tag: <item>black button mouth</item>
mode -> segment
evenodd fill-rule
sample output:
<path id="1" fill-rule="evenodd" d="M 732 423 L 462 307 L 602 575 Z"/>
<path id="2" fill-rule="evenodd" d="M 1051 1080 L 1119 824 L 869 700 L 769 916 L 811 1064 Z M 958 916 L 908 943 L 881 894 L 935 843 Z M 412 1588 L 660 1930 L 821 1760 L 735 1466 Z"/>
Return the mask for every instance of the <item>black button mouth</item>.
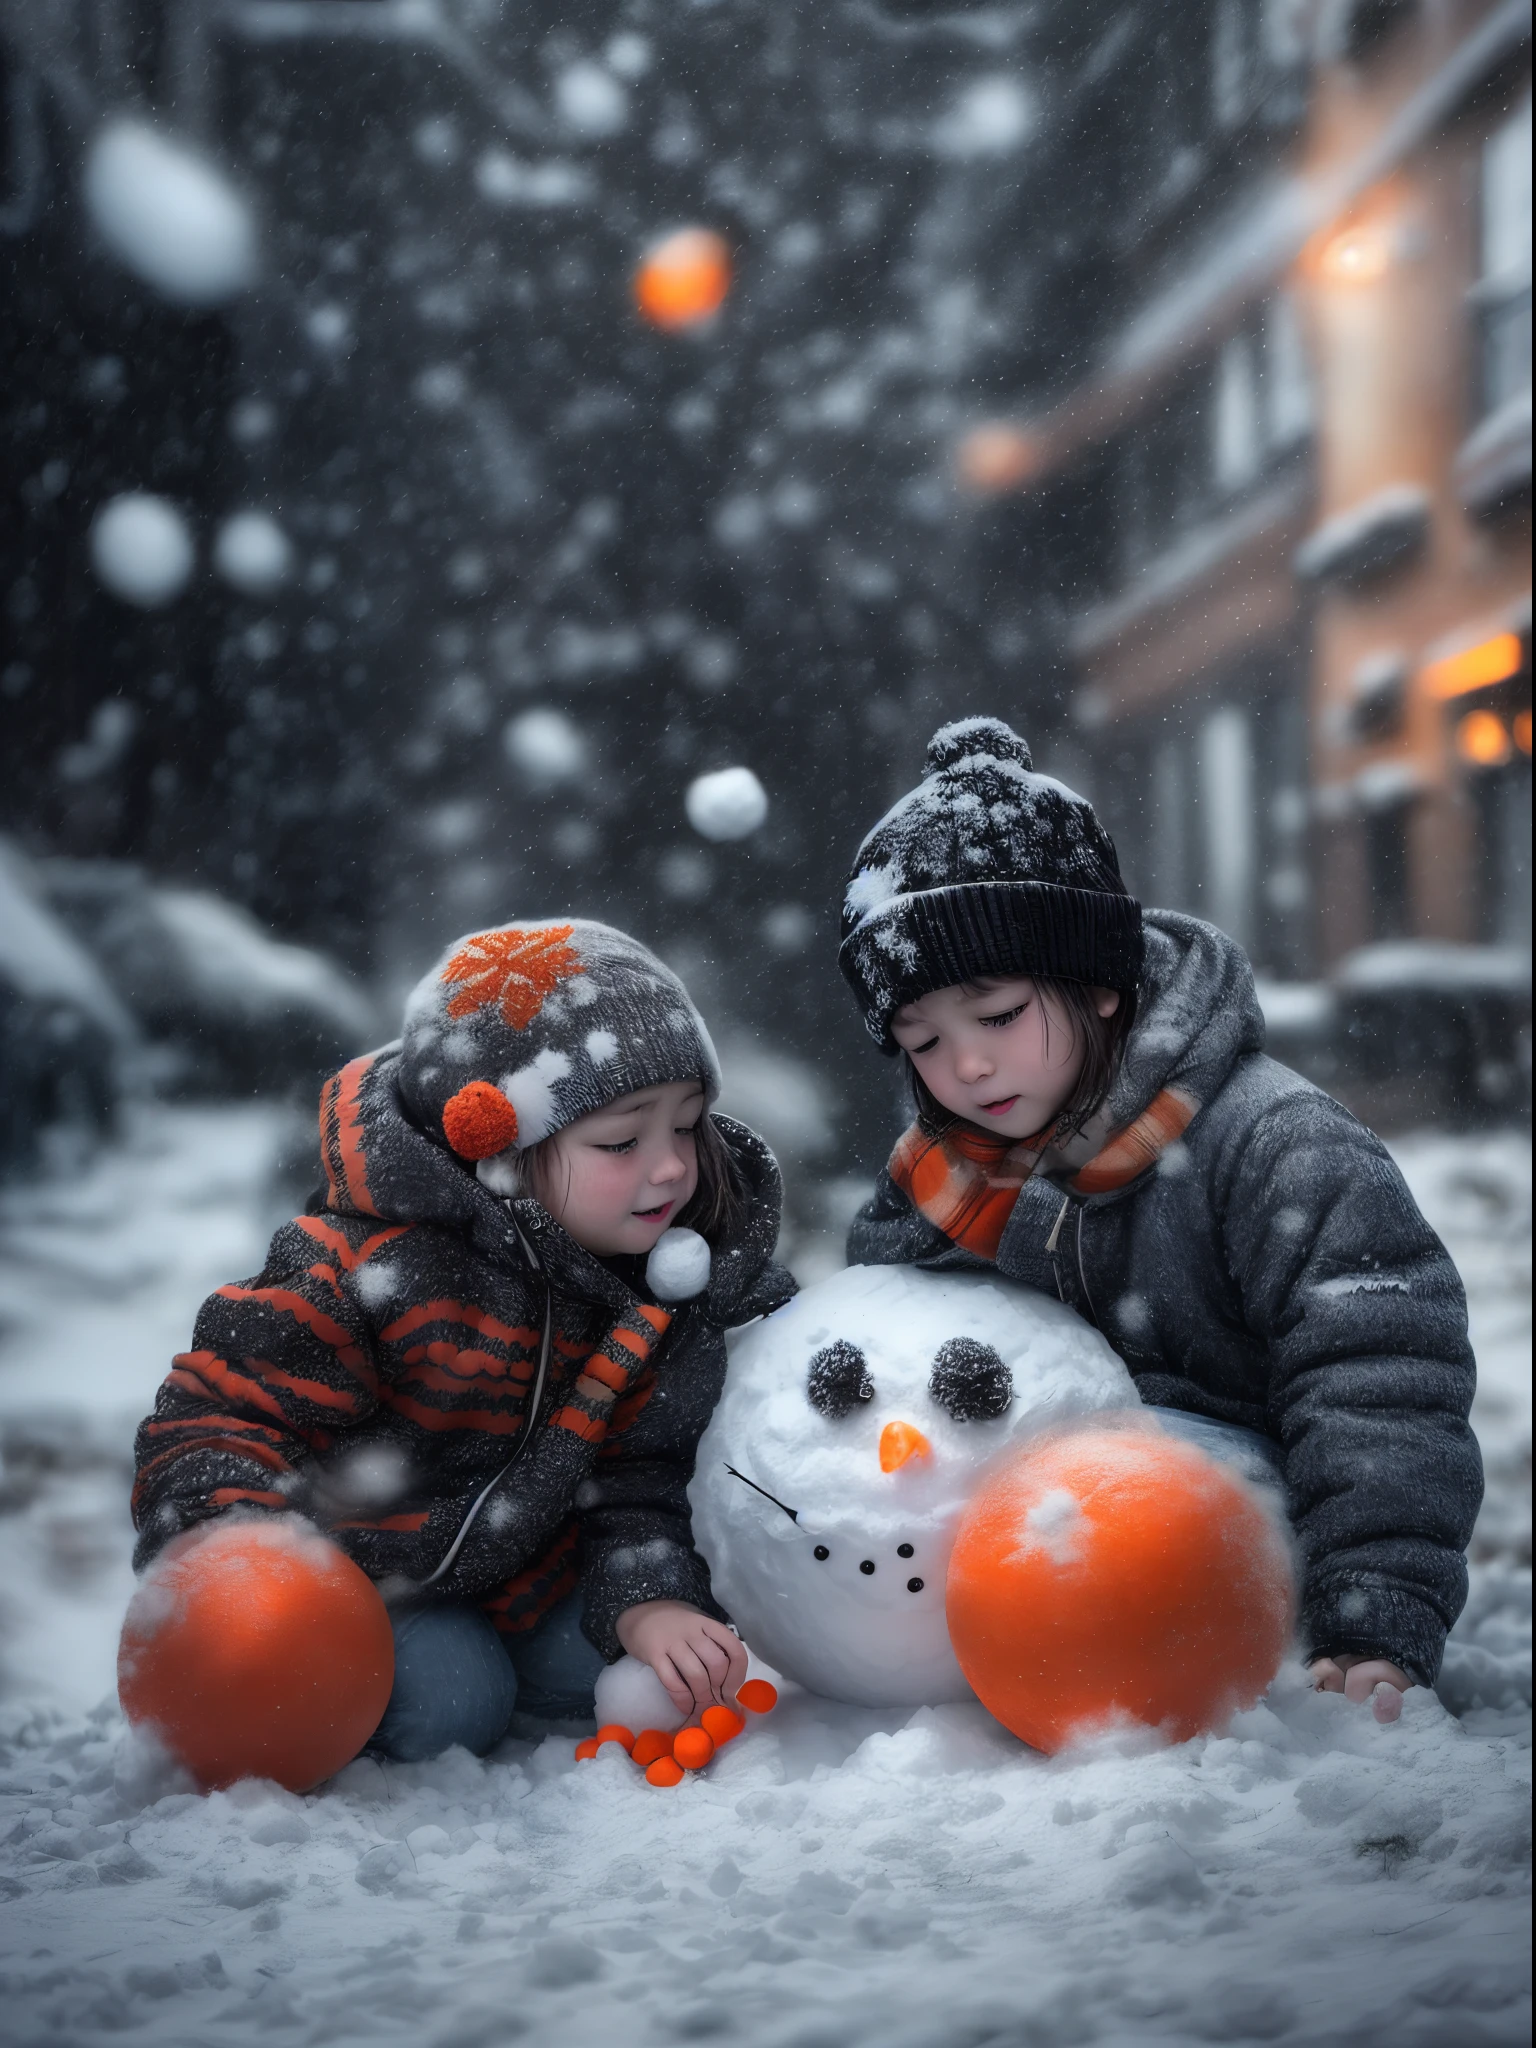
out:
<path id="1" fill-rule="evenodd" d="M 921 1577 L 912 1577 L 907 1582 L 907 1590 L 911 1593 L 917 1593 L 923 1590 L 925 1582 Z"/>
<path id="2" fill-rule="evenodd" d="M 873 1575 L 876 1569 L 875 1561 L 866 1559 L 860 1562 L 859 1570 L 863 1575 Z"/>
<path id="3" fill-rule="evenodd" d="M 910 1543 L 903 1543 L 897 1546 L 897 1556 L 907 1560 L 914 1555 L 914 1546 Z"/>
<path id="4" fill-rule="evenodd" d="M 813 1556 L 817 1561 L 826 1561 L 830 1556 L 829 1548 L 823 1544 L 819 1544 L 814 1547 Z"/>

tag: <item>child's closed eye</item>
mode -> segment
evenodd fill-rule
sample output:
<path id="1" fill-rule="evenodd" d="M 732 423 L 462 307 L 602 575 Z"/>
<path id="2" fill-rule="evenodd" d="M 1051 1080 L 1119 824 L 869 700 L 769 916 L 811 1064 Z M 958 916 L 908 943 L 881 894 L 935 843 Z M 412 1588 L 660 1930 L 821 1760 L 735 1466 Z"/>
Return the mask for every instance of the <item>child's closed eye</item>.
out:
<path id="1" fill-rule="evenodd" d="M 933 1037 L 921 1044 L 908 1049 L 909 1057 L 916 1057 L 933 1051 L 939 1045 L 939 1037 L 937 1033 Z"/>
<path id="2" fill-rule="evenodd" d="M 607 1144 L 599 1144 L 594 1148 L 613 1154 L 625 1154 L 634 1150 L 638 1141 L 633 1137 L 622 1142 Z"/>
<path id="3" fill-rule="evenodd" d="M 1021 1016 L 1028 1007 L 1028 1002 L 1017 1005 L 1006 1012 L 981 1016 L 978 1021 L 984 1025 L 996 1028 L 1004 1028 Z"/>

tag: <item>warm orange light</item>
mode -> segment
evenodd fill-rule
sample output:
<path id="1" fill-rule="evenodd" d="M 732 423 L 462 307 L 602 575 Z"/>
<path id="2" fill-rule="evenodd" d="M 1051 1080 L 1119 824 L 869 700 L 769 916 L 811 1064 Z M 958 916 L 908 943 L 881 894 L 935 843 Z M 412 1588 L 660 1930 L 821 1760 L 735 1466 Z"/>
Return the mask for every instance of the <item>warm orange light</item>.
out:
<path id="1" fill-rule="evenodd" d="M 649 248 L 634 277 L 634 293 L 638 309 L 649 322 L 667 331 L 676 331 L 700 324 L 716 315 L 727 296 L 731 281 L 730 253 L 723 238 L 712 230 L 688 227 L 666 237 Z"/>
<path id="2" fill-rule="evenodd" d="M 1516 714 L 1512 722 L 1512 734 L 1515 744 L 1519 750 L 1528 756 L 1532 754 L 1532 713 L 1530 709 L 1524 709 Z"/>
<path id="3" fill-rule="evenodd" d="M 1495 767 L 1504 765 L 1511 757 L 1513 751 L 1510 733 L 1503 720 L 1491 712 L 1479 710 L 1470 713 L 1461 719 L 1456 729 L 1456 746 L 1463 759 L 1479 767 Z"/>
<path id="4" fill-rule="evenodd" d="M 961 483 L 980 496 L 993 496 L 1012 491 L 1028 480 L 1038 466 L 1039 450 L 1032 436 L 1007 421 L 990 421 L 973 428 L 961 440 L 955 452 L 955 470 Z"/>
<path id="5" fill-rule="evenodd" d="M 1371 283 L 1379 280 L 1391 266 L 1392 248 L 1388 235 L 1381 228 L 1355 227 L 1344 231 L 1332 238 L 1324 247 L 1318 260 L 1322 276 L 1333 282 L 1355 284 Z"/>
<path id="6" fill-rule="evenodd" d="M 1512 632 L 1505 632 L 1430 664 L 1423 673 L 1423 680 L 1431 695 L 1441 699 L 1449 699 L 1507 680 L 1519 672 L 1525 661 L 1520 637 Z"/>

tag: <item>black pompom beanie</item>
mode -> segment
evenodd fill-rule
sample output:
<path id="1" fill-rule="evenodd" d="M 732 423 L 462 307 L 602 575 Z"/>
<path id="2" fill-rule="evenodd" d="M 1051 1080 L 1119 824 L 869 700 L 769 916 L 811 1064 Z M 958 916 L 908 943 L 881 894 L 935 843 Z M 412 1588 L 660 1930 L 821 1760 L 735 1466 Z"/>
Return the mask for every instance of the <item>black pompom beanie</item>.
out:
<path id="1" fill-rule="evenodd" d="M 940 727 L 929 744 L 923 780 L 887 813 L 862 842 L 845 892 L 839 964 L 858 998 L 870 1036 L 891 1052 L 890 1022 L 898 1008 L 936 989 L 991 975 L 1034 976 L 1133 991 L 1142 962 L 1141 908 L 1124 887 L 1113 842 L 1087 801 L 1051 778 L 1035 774 L 1028 744 L 1002 720 L 976 716 Z"/>

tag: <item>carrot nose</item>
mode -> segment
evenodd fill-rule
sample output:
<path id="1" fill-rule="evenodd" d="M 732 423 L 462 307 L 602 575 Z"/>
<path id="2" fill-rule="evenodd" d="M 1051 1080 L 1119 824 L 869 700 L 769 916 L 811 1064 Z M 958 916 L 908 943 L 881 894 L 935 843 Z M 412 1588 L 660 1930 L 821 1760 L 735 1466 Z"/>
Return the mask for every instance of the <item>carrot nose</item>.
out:
<path id="1" fill-rule="evenodd" d="M 912 1457 L 928 1457 L 932 1446 L 922 1432 L 904 1421 L 895 1421 L 886 1425 L 882 1431 L 879 1443 L 879 1458 L 882 1471 L 889 1473 L 903 1467 Z"/>

